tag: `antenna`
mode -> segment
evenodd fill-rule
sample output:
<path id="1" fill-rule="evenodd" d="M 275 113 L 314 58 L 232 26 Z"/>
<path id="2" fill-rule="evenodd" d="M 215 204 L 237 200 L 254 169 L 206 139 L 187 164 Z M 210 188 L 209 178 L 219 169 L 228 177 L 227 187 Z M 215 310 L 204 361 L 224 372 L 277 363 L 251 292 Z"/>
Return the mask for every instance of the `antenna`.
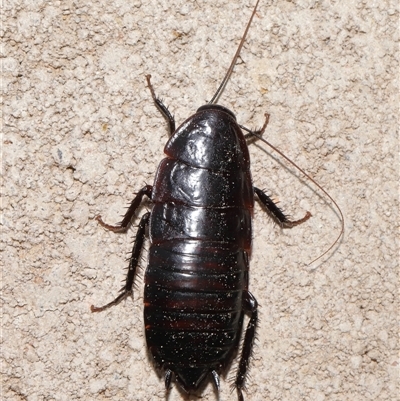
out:
<path id="1" fill-rule="evenodd" d="M 309 266 L 324 256 L 338 243 L 344 232 L 344 217 L 342 212 L 336 201 L 331 196 L 328 192 L 300 167 L 286 156 L 278 149 L 262 137 L 260 136 L 266 127 L 268 119 L 260 131 L 253 132 L 241 126 L 244 129 L 252 135 L 256 137 L 266 144 L 281 156 L 292 165 L 319 188 L 330 200 L 335 206 L 339 213 L 341 225 L 341 229 L 338 236 L 332 244 L 326 251 L 311 262 L 310 261 Z M 236 64 L 254 16 L 255 15 L 260 0 L 257 1 L 250 18 L 248 22 L 238 47 L 230 65 L 220 85 L 212 98 L 207 104 L 215 104 L 225 87 L 233 71 Z"/>
<path id="2" fill-rule="evenodd" d="M 310 262 L 308 265 L 312 264 L 327 254 L 338 242 L 342 236 L 344 232 L 344 217 L 342 211 L 335 200 L 334 200 L 330 194 L 307 173 L 300 167 L 277 148 L 268 141 L 261 136 L 265 130 L 268 123 L 268 119 L 269 115 L 266 114 L 267 119 L 264 125 L 261 130 L 254 132 L 245 128 L 241 126 L 241 128 L 249 132 L 250 135 L 255 137 L 265 143 L 288 162 L 292 165 L 319 188 L 330 200 L 335 206 L 339 213 L 341 225 L 341 229 L 338 236 L 329 248 L 319 256 Z"/>
<path id="3" fill-rule="evenodd" d="M 241 40 L 235 54 L 233 58 L 230 66 L 226 73 L 226 74 L 217 90 L 212 98 L 208 103 L 209 104 L 215 104 L 225 87 L 232 73 L 245 41 L 246 37 L 254 16 L 255 14 L 260 0 L 258 0 L 255 6 L 251 16 L 245 30 Z"/>

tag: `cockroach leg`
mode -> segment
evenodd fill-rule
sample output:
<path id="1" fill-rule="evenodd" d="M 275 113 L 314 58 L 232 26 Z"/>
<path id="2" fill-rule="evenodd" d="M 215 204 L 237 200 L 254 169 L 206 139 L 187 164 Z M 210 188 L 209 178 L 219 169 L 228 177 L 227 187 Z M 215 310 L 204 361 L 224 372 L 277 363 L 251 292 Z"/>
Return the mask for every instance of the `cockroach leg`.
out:
<path id="1" fill-rule="evenodd" d="M 155 102 L 156 106 L 160 111 L 164 117 L 167 121 L 169 126 L 169 134 L 171 137 L 175 130 L 175 122 L 174 118 L 167 108 L 163 103 L 155 94 L 155 92 L 150 80 L 151 80 L 151 75 L 146 75 L 146 79 L 154 102 Z"/>
<path id="2" fill-rule="evenodd" d="M 142 250 L 147 226 L 149 222 L 150 213 L 145 213 L 142 217 L 138 227 L 130 260 L 129 265 L 125 286 L 121 289 L 122 293 L 116 297 L 113 301 L 101 307 L 95 307 L 93 304 L 91 307 L 91 312 L 99 312 L 104 310 L 119 303 L 130 295 L 132 295 L 132 289 L 137 266 L 139 261 L 140 254 Z"/>
<path id="3" fill-rule="evenodd" d="M 265 206 L 267 212 L 270 217 L 279 225 L 283 228 L 291 228 L 300 224 L 306 221 L 311 217 L 311 213 L 307 211 L 304 217 L 300 219 L 296 220 L 290 220 L 276 204 L 272 200 L 269 196 L 264 193 L 261 189 L 254 187 L 254 190 L 263 206 Z"/>
<path id="4" fill-rule="evenodd" d="M 99 223 L 101 225 L 108 230 L 117 233 L 124 233 L 128 230 L 135 212 L 141 203 L 144 195 L 151 199 L 152 195 L 152 186 L 146 185 L 138 192 L 136 196 L 131 203 L 123 219 L 119 224 L 115 225 L 111 225 L 104 223 L 100 215 L 97 216 L 96 219 Z"/>
<path id="5" fill-rule="evenodd" d="M 246 376 L 250 358 L 252 353 L 252 349 L 253 345 L 258 318 L 258 313 L 257 308 L 258 304 L 254 296 L 247 290 L 243 292 L 242 306 L 244 311 L 250 313 L 250 318 L 245 334 L 242 351 L 239 363 L 237 376 L 235 382 L 235 386 L 237 390 L 238 398 L 239 401 L 243 401 L 244 399 L 242 392 L 243 387 Z"/>

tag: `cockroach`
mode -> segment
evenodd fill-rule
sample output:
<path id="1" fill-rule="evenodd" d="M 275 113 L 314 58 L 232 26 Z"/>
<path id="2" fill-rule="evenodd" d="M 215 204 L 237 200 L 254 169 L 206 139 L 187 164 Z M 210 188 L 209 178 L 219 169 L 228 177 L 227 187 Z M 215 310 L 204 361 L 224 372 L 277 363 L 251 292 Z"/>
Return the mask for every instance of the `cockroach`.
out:
<path id="1" fill-rule="evenodd" d="M 105 224 L 99 215 L 96 220 L 105 228 L 116 233 L 126 232 L 144 196 L 152 201 L 152 209 L 141 217 L 129 263 L 125 285 L 115 300 L 101 307 L 91 306 L 92 312 L 100 312 L 132 295 L 132 288 L 147 229 L 150 241 L 148 264 L 145 272 L 144 317 L 147 346 L 157 367 L 165 372 L 165 387 L 168 392 L 173 376 L 186 393 L 193 393 L 210 378 L 219 391 L 219 375 L 226 370 L 239 348 L 241 349 L 236 377 L 234 383 L 239 401 L 244 401 L 243 391 L 258 320 L 257 301 L 248 289 L 249 273 L 249 259 L 252 235 L 252 216 L 255 195 L 272 219 L 284 228 L 291 228 L 308 220 L 311 215 L 308 211 L 302 219 L 290 220 L 265 192 L 253 186 L 250 169 L 250 161 L 246 138 L 253 137 L 260 138 L 268 123 L 268 113 L 262 130 L 252 131 L 238 124 L 235 115 L 228 109 L 216 103 L 234 68 L 260 0 L 255 6 L 235 55 L 221 84 L 210 101 L 202 106 L 177 129 L 172 115 L 160 99 L 156 97 L 149 75 L 145 76 L 153 101 L 168 123 L 170 137 L 164 149 L 166 156 L 159 165 L 153 186 L 146 185 L 137 193 L 121 222 L 116 226 Z M 244 314 L 248 314 L 249 318 L 241 348 L 240 343 Z"/>

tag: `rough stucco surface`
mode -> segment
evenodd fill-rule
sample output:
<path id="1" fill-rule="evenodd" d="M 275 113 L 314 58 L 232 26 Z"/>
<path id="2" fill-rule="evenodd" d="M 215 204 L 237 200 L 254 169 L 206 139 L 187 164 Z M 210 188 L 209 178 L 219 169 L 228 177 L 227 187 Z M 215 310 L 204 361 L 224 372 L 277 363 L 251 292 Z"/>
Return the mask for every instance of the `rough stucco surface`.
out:
<path id="1" fill-rule="evenodd" d="M 151 72 L 156 90 L 180 123 L 212 96 L 232 57 L 255 1 L 119 0 L 90 2 L 17 0 L 3 3 L 3 80 L 4 102 L 2 230 L 2 400 L 165 400 L 164 385 L 147 357 L 142 320 L 142 282 L 146 259 L 145 251 L 134 297 L 101 314 L 91 314 L 89 305 L 109 302 L 120 290 L 135 230 L 120 236 L 103 230 L 93 218 L 100 213 L 110 224 L 117 221 L 136 191 L 146 183 L 151 184 L 167 138 L 166 123 L 153 104 L 144 77 Z M 261 3 L 235 72 L 219 102 L 235 112 L 240 123 L 249 127 L 261 126 L 266 111 L 272 116 L 265 136 L 311 175 L 334 197 L 345 215 L 345 236 L 328 258 L 308 267 L 308 263 L 328 248 L 340 230 L 339 218 L 324 196 L 263 144 L 250 145 L 254 182 L 273 196 L 287 212 L 298 218 L 309 209 L 314 217 L 300 227 L 283 231 L 273 225 L 257 204 L 254 217 L 254 237 L 250 286 L 260 305 L 258 334 L 247 385 L 246 401 L 398 400 L 398 244 L 396 240 L 398 176 L 396 118 L 398 103 L 398 5 L 396 1 L 265 1 Z M 235 363 L 221 383 L 220 401 L 235 400 L 228 381 L 235 375 Z M 202 392 L 203 400 L 217 400 L 210 383 Z M 168 401 L 185 400 L 174 384 Z M 139 210 L 138 216 L 149 208 L 149 203 Z"/>

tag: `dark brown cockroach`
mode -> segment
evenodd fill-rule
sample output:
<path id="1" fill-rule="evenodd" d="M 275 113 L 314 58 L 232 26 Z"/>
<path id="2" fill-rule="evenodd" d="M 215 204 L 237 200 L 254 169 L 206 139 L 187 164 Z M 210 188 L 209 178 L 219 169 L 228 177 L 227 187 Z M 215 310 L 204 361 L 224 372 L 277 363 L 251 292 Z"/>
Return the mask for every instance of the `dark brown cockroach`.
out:
<path id="1" fill-rule="evenodd" d="M 242 344 L 235 384 L 239 401 L 244 401 L 243 390 L 257 323 L 257 301 L 248 289 L 249 266 L 252 232 L 251 221 L 255 195 L 272 218 L 282 227 L 289 228 L 305 222 L 312 215 L 308 212 L 300 220 L 290 221 L 263 191 L 253 186 L 250 169 L 250 159 L 245 137 L 254 136 L 260 138 L 268 123 L 268 114 L 261 130 L 251 131 L 239 125 L 234 114 L 223 106 L 215 104 L 232 72 L 258 5 L 257 1 L 238 48 L 224 79 L 210 102 L 201 107 L 176 130 L 174 119 L 164 104 L 156 97 L 148 75 L 146 79 L 154 102 L 168 122 L 170 138 L 165 147 L 166 158 L 159 165 L 153 186 L 147 185 L 138 192 L 120 224 L 113 226 L 104 223 L 99 215 L 97 219 L 102 226 L 114 232 L 126 232 L 143 197 L 147 196 L 152 201 L 152 210 L 142 216 L 136 235 L 125 285 L 116 299 L 103 307 L 91 307 L 92 312 L 98 312 L 118 303 L 132 294 L 133 283 L 147 228 L 149 227 L 150 244 L 148 265 L 145 274 L 144 309 L 145 330 L 147 345 L 157 367 L 165 372 L 165 386 L 168 391 L 173 376 L 186 393 L 194 393 L 209 377 L 219 389 L 219 374 L 226 369 L 239 348 L 244 313 L 250 315 Z"/>

